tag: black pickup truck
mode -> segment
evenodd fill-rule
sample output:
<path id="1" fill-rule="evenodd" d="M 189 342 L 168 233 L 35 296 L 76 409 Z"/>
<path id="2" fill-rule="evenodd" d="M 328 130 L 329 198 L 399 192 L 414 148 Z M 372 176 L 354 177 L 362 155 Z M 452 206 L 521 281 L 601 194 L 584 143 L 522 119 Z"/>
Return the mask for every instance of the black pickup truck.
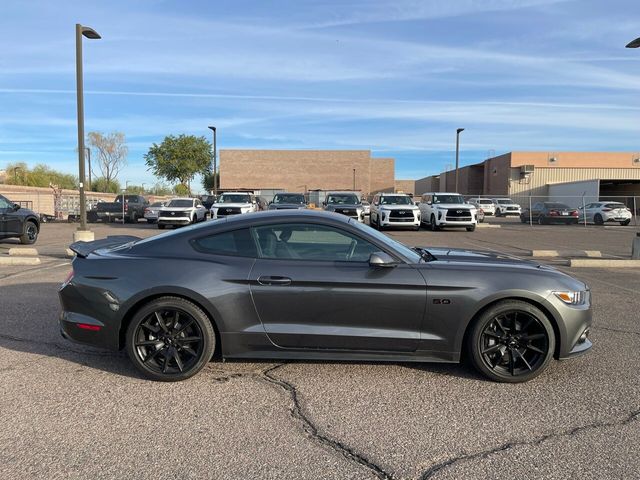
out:
<path id="1" fill-rule="evenodd" d="M 124 214 L 124 221 L 128 223 L 137 223 L 139 219 L 144 218 L 144 209 L 150 204 L 143 196 L 132 194 L 130 195 L 124 195 L 124 206 L 123 203 L 123 195 L 117 195 L 114 202 L 101 202 L 96 205 L 95 214 L 91 216 L 98 221 L 111 222 L 118 220 L 122 220 Z"/>

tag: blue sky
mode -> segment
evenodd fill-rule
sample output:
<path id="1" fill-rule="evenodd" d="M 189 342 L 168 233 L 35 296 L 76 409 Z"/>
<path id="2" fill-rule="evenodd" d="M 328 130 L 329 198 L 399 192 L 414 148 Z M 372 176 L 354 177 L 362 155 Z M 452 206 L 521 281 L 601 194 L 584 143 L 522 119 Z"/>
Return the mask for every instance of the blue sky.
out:
<path id="1" fill-rule="evenodd" d="M 425 0 L 225 1 L 2 1 L 0 25 L 0 169 L 8 162 L 44 163 L 67 172 L 76 172 L 76 146 L 74 28 L 76 22 L 94 27 L 104 39 L 85 42 L 85 105 L 86 131 L 124 131 L 130 148 L 129 163 L 120 180 L 153 183 L 142 158 L 151 144 L 170 134 L 210 135 L 206 125 L 218 126 L 218 148 L 371 149 L 375 156 L 396 157 L 396 178 L 417 178 L 438 172 L 454 160 L 455 128 L 466 127 L 461 138 L 461 163 L 478 163 L 490 154 L 516 150 L 606 150 L 640 151 L 640 50 L 625 49 L 624 44 L 640 35 L 640 6 L 636 0 L 610 1 L 580 0 Z"/>

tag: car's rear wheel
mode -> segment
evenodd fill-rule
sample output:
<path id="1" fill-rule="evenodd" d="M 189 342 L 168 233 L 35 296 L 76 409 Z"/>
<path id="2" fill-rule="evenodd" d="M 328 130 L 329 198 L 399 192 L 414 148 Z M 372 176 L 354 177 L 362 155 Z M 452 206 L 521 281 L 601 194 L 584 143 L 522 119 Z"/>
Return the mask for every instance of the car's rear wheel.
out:
<path id="1" fill-rule="evenodd" d="M 33 244 L 37 241 L 38 235 L 38 227 L 34 221 L 26 221 L 23 226 L 23 233 L 20 237 L 20 244 Z"/>
<path id="2" fill-rule="evenodd" d="M 126 350 L 134 365 L 146 376 L 154 380 L 167 381 L 177 381 L 186 379 L 196 374 L 209 362 L 215 350 L 216 338 L 212 325 L 208 317 L 199 307 L 187 300 L 176 297 L 162 297 L 143 306 L 134 316 L 126 331 Z"/>
<path id="3" fill-rule="evenodd" d="M 626 219 L 628 220 L 621 221 L 620 224 L 622 226 L 626 226 L 630 224 L 630 219 Z"/>
<path id="4" fill-rule="evenodd" d="M 603 225 L 604 223 L 603 218 L 601 214 L 596 214 L 594 217 L 594 223 L 597 225 Z"/>
<path id="5" fill-rule="evenodd" d="M 477 318 L 467 338 L 467 349 L 473 364 L 477 370 L 487 377 L 495 381 L 511 383 L 517 383 L 529 380 L 540 374 L 546 367 L 551 359 L 555 348 L 555 335 L 550 321 L 542 311 L 529 303 L 517 300 L 506 300 L 495 304 Z"/>
<path id="6" fill-rule="evenodd" d="M 545 225 L 547 223 L 545 217 L 543 215 L 539 215 L 537 219 L 538 224 L 541 225 Z"/>

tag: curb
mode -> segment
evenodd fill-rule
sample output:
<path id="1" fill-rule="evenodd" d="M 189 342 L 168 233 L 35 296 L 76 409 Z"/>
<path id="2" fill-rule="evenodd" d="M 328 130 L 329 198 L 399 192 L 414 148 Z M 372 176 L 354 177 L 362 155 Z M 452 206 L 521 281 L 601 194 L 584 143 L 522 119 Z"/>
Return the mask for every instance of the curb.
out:
<path id="1" fill-rule="evenodd" d="M 26 266 L 39 265 L 41 262 L 39 257 L 26 256 L 22 257 L 18 256 L 0 256 L 0 265 Z"/>
<path id="2" fill-rule="evenodd" d="M 501 228 L 501 225 L 496 224 L 478 223 L 476 225 L 477 228 Z"/>
<path id="3" fill-rule="evenodd" d="M 601 251 L 593 250 L 564 251 L 552 250 L 531 250 L 529 255 L 533 257 L 576 257 L 599 258 L 603 257 Z"/>
<path id="4" fill-rule="evenodd" d="M 569 259 L 569 267 L 581 267 L 604 268 L 636 268 L 640 267 L 640 260 L 622 259 L 623 260 L 615 259 Z"/>
<path id="5" fill-rule="evenodd" d="M 37 257 L 38 255 L 38 250 L 34 248 L 13 247 L 8 249 L 8 255 L 13 257 L 16 256 L 33 256 Z"/>

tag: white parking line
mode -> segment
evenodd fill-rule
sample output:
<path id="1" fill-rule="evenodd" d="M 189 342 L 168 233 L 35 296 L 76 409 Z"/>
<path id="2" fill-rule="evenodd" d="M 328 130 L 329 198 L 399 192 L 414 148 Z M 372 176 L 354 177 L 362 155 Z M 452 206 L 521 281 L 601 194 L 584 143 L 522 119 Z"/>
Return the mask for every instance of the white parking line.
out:
<path id="1" fill-rule="evenodd" d="M 48 270 L 71 265 L 71 261 L 59 264 L 53 265 L 38 268 L 28 269 L 28 270 L 7 275 L 3 277 L 0 277 L 0 281 L 8 279 L 11 279 L 32 273 L 36 271 L 40 272 L 41 271 Z"/>

